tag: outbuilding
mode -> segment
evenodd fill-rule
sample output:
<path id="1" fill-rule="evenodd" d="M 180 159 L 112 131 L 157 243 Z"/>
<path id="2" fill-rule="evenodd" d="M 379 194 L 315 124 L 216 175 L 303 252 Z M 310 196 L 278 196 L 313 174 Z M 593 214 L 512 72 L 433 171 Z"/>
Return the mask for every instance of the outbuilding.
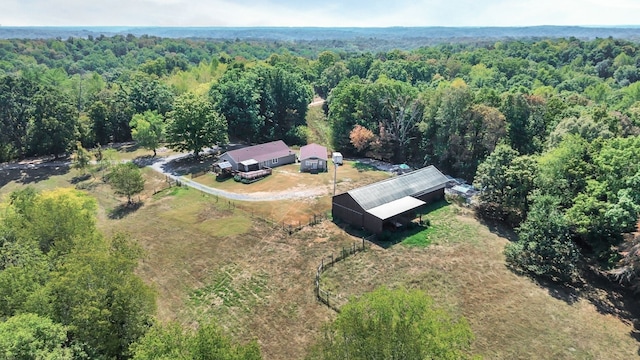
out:
<path id="1" fill-rule="evenodd" d="M 295 163 L 296 159 L 296 154 L 281 140 L 271 142 L 242 148 L 226 152 L 220 156 L 218 163 L 221 164 L 225 162 L 229 163 L 233 171 L 239 171 L 243 172 L 252 171 L 264 168 L 271 168 L 283 165 Z"/>
<path id="2" fill-rule="evenodd" d="M 300 172 L 310 172 L 314 173 L 321 172 L 325 172 L 328 170 L 327 163 L 327 148 L 323 146 L 318 144 L 313 143 L 301 147 L 299 155 L 300 167 Z"/>
<path id="3" fill-rule="evenodd" d="M 396 227 L 407 224 L 414 219 L 416 210 L 428 203 L 434 202 L 444 198 L 444 190 L 448 180 L 435 166 L 430 166 L 397 176 L 334 196 L 332 202 L 332 214 L 334 218 L 339 219 L 356 227 L 364 229 L 372 233 L 381 233 L 385 227 Z"/>

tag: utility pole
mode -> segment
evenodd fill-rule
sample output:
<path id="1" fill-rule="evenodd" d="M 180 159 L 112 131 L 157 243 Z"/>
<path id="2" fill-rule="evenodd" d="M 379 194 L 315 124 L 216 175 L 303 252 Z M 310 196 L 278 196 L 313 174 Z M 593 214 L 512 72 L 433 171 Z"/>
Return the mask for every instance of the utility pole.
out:
<path id="1" fill-rule="evenodd" d="M 338 165 L 335 160 L 336 159 L 333 159 L 334 167 L 334 177 L 333 186 L 333 196 L 337 195 L 336 194 L 336 185 L 337 169 Z"/>

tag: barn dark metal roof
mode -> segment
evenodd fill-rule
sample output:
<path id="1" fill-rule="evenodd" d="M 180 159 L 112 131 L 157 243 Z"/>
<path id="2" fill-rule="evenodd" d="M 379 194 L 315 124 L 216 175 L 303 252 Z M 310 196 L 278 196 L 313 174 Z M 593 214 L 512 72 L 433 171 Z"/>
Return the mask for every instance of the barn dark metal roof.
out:
<path id="1" fill-rule="evenodd" d="M 419 196 L 423 194 L 444 188 L 448 180 L 435 166 L 432 165 L 427 167 L 394 177 L 359 188 L 348 191 L 348 194 L 365 210 L 369 210 L 379 206 L 402 198 L 406 196 Z"/>

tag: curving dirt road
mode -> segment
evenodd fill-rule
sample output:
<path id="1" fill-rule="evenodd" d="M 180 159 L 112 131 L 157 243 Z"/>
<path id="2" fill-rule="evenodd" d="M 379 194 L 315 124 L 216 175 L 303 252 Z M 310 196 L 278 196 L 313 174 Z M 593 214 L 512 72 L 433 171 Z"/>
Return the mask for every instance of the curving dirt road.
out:
<path id="1" fill-rule="evenodd" d="M 180 176 L 170 169 L 170 162 L 186 157 L 191 156 L 191 153 L 175 155 L 160 159 L 152 164 L 148 165 L 154 170 L 170 178 L 190 187 L 209 194 L 221 196 L 232 200 L 247 201 L 271 201 L 297 199 L 311 198 L 328 194 L 328 187 L 323 187 L 309 188 L 304 190 L 271 192 L 246 193 L 235 193 L 210 187 Z M 203 153 L 208 153 L 212 149 L 206 149 Z"/>

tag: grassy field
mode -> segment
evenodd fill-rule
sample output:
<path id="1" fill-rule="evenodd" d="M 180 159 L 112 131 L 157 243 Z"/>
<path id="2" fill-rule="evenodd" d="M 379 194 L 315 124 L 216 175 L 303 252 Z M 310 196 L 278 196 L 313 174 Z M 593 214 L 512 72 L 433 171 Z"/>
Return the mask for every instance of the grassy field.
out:
<path id="1" fill-rule="evenodd" d="M 309 131 L 308 139 L 308 143 L 317 143 L 327 147 L 327 148 L 331 150 L 333 149 L 331 128 L 324 113 L 322 105 L 318 105 L 309 107 L 306 118 Z"/>
<path id="2" fill-rule="evenodd" d="M 75 186 L 95 196 L 99 205 L 98 221 L 100 229 L 107 234 L 126 232 L 139 241 L 146 252 L 137 272 L 156 289 L 158 296 L 158 318 L 163 321 L 176 320 L 189 327 L 199 321 L 213 319 L 239 340 L 257 339 L 265 359 L 301 359 L 308 347 L 321 333 L 322 324 L 335 317 L 335 313 L 316 301 L 313 290 L 313 277 L 319 260 L 356 240 L 329 220 L 290 235 L 277 222 L 298 217 L 301 223 L 318 211 L 327 212 L 330 207 L 330 196 L 301 201 L 259 202 L 232 202 L 183 187 L 167 187 L 164 177 L 144 168 L 147 186 L 138 199 L 142 205 L 134 209 L 122 208 L 123 199 L 114 195 L 111 189 L 100 181 L 100 175 L 80 182 L 77 170 L 55 169 L 2 172 L 0 196 L 27 185 L 42 189 L 60 186 Z M 638 357 L 639 342 L 634 338 L 634 325 L 612 313 L 621 306 L 612 302 L 609 311 L 580 296 L 575 297 L 563 289 L 540 286 L 527 278 L 513 274 L 505 266 L 502 250 L 508 241 L 493 229 L 478 222 L 469 210 L 452 205 L 442 204 L 422 217 L 430 222 L 430 228 L 373 247 L 350 258 L 324 273 L 322 283 L 344 298 L 360 295 L 380 285 L 401 286 L 424 289 L 440 304 L 467 317 L 476 336 L 472 351 L 491 359 L 626 359 Z M 338 170 L 346 175 L 338 185 L 340 192 L 382 178 L 386 174 L 370 171 L 360 171 L 348 164 Z M 324 187 L 320 175 L 309 175 L 309 179 Z M 272 175 L 282 183 L 287 173 Z M 237 185 L 241 190 L 261 184 Z M 290 170 L 292 180 L 302 174 Z"/>
<path id="3" fill-rule="evenodd" d="M 429 237 L 429 246 L 412 246 L 413 240 L 409 238 L 386 249 L 374 247 L 369 251 L 355 255 L 325 272 L 322 285 L 338 296 L 345 298 L 360 295 L 382 285 L 393 287 L 402 286 L 421 289 L 436 299 L 438 303 L 467 318 L 476 337 L 472 351 L 489 359 L 629 359 L 638 357 L 638 341 L 631 336 L 634 331 L 633 325 L 612 314 L 603 313 L 602 307 L 582 296 L 572 297 L 571 293 L 562 288 L 542 287 L 525 277 L 517 276 L 506 268 L 502 251 L 508 241 L 477 221 L 469 210 L 449 204 L 427 215 L 433 225 L 429 229 L 417 234 Z"/>

